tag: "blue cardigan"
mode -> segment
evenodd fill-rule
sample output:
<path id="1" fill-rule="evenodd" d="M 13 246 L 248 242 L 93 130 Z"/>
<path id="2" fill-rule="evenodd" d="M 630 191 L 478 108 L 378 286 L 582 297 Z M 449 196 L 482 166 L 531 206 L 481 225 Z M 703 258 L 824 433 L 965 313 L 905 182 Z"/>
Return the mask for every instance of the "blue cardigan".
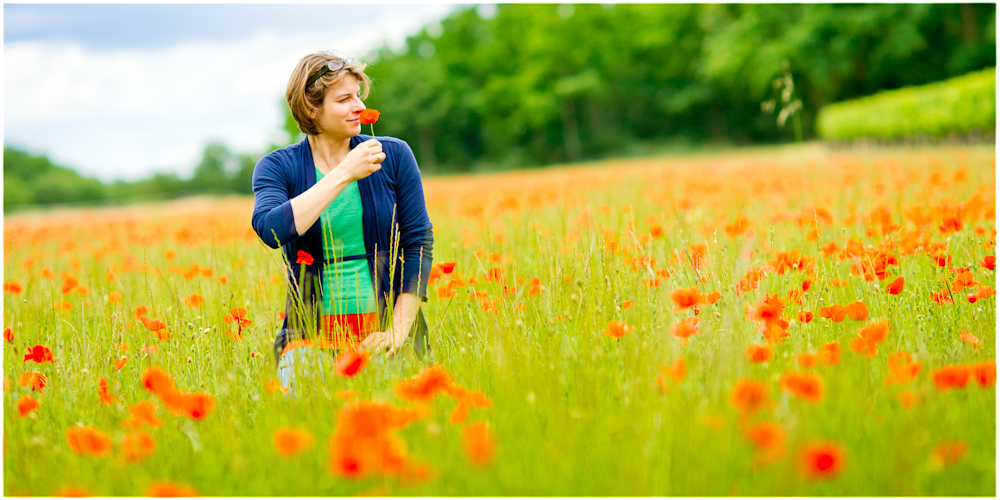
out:
<path id="1" fill-rule="evenodd" d="M 427 214 L 420 173 L 412 151 L 406 142 L 392 137 L 377 137 L 386 156 L 381 169 L 358 183 L 363 212 L 362 216 L 363 232 L 367 254 L 345 258 L 366 258 L 373 277 L 381 325 L 392 317 L 387 310 L 388 299 L 394 300 L 403 292 L 413 293 L 427 301 L 427 285 L 432 265 L 433 236 L 431 223 Z M 289 322 L 303 306 L 296 307 L 299 297 L 318 319 L 319 309 L 317 292 L 322 293 L 319 278 L 324 264 L 321 227 L 319 219 L 300 237 L 296 230 L 290 200 L 316 184 L 315 167 L 308 139 L 299 143 L 273 151 L 259 160 L 254 169 L 252 182 L 254 197 L 252 224 L 257 235 L 271 248 L 282 246 L 288 269 L 289 289 L 284 322 L 274 346 L 276 360 L 291 336 L 306 338 L 307 334 L 299 325 L 289 329 Z M 426 343 L 427 326 L 422 314 L 418 313 L 414 327 Z M 313 265 L 295 264 L 299 249 L 314 257 Z M 352 149 L 372 136 L 358 135 L 349 140 Z M 417 349 L 422 354 L 423 346 L 418 342 Z"/>

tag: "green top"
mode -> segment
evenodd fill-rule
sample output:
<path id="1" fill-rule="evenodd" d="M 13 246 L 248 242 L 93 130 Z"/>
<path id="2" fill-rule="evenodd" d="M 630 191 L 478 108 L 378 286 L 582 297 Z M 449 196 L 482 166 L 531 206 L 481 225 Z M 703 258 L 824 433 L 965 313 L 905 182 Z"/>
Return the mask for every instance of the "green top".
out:
<path id="1" fill-rule="evenodd" d="M 358 185 L 356 181 L 349 184 L 326 208 L 320 218 L 323 237 L 323 253 L 327 263 L 323 268 L 322 276 L 323 296 L 321 310 L 323 315 L 342 315 L 377 312 L 377 308 L 372 279 L 367 259 L 363 258 L 334 263 L 329 261 L 347 256 L 367 254 L 363 234 L 362 215 L 363 211 Z M 317 168 L 316 172 L 317 182 L 325 176 Z"/>

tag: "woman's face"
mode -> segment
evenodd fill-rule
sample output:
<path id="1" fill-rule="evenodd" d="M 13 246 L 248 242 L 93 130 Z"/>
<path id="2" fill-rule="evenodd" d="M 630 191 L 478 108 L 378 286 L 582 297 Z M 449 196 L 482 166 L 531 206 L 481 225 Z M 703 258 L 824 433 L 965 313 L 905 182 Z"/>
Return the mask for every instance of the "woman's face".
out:
<path id="1" fill-rule="evenodd" d="M 328 89 L 321 107 L 316 118 L 320 134 L 340 138 L 349 138 L 357 135 L 361 132 L 360 113 L 366 108 L 360 97 L 360 84 L 355 76 L 347 74 L 338 83 Z"/>

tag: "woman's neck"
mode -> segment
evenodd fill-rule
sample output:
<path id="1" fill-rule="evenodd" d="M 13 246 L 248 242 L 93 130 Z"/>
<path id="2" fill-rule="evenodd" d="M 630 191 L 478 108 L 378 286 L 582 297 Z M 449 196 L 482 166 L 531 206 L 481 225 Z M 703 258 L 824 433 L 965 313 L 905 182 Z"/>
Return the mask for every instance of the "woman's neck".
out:
<path id="1" fill-rule="evenodd" d="M 350 138 L 332 138 L 323 134 L 317 135 L 307 135 L 315 166 L 325 175 L 338 166 L 350 151 Z"/>

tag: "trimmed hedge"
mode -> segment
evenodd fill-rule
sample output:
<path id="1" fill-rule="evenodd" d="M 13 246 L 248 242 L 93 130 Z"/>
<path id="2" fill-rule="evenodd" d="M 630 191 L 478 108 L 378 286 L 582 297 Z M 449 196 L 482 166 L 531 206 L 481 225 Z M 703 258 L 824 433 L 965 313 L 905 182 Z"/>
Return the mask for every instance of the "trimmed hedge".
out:
<path id="1" fill-rule="evenodd" d="M 865 138 L 887 138 L 894 139 L 925 135 L 941 137 L 954 133 L 965 134 L 975 131 L 994 131 L 996 127 L 995 102 L 995 67 L 943 81 L 920 86 L 880 92 L 874 95 L 829 105 L 822 108 L 817 117 L 816 127 L 821 137 L 828 140 L 839 140 Z"/>

